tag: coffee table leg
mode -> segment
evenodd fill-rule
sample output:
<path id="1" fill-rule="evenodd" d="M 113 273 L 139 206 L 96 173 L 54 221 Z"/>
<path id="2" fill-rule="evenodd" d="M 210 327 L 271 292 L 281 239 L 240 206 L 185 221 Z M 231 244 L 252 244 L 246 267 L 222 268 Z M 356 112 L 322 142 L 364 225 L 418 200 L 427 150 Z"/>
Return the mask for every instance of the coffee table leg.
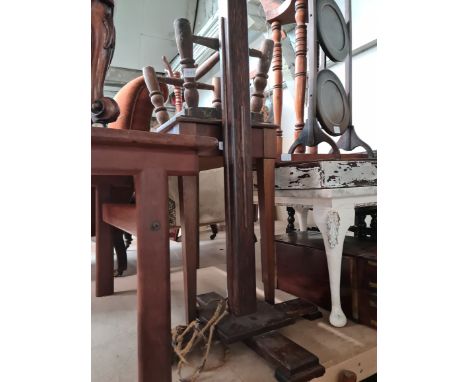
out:
<path id="1" fill-rule="evenodd" d="M 341 267 L 344 239 L 349 228 L 354 222 L 355 212 L 353 208 L 314 207 L 312 212 L 315 221 L 323 237 L 327 259 L 329 275 L 332 308 L 329 320 L 332 325 L 336 327 L 342 327 L 346 325 L 347 321 L 346 317 L 341 307 L 340 292 Z"/>
<path id="2" fill-rule="evenodd" d="M 172 355 L 170 331 L 171 329 L 170 298 L 168 201 L 168 178 L 164 171 L 152 169 L 143 171 L 135 177 L 137 220 L 137 293 L 138 335 L 138 382 L 156 381 L 167 382 L 171 381 L 171 361 Z"/>

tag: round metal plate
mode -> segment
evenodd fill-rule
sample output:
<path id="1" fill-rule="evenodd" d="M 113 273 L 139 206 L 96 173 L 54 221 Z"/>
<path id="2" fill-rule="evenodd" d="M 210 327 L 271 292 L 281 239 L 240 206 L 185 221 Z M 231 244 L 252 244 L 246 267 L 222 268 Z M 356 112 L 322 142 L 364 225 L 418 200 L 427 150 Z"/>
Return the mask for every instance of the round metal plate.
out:
<path id="1" fill-rule="evenodd" d="M 331 71 L 326 69 L 319 72 L 317 78 L 317 87 L 316 91 L 317 101 L 317 117 L 323 129 L 325 129 L 330 135 L 337 136 L 341 135 L 345 132 L 349 125 L 350 114 L 349 109 L 349 105 L 346 92 L 338 77 Z"/>
<path id="2" fill-rule="evenodd" d="M 317 31 L 320 44 L 327 56 L 335 62 L 339 62 L 344 61 L 349 51 L 349 37 L 346 23 L 340 9 L 334 0 L 317 0 Z"/>

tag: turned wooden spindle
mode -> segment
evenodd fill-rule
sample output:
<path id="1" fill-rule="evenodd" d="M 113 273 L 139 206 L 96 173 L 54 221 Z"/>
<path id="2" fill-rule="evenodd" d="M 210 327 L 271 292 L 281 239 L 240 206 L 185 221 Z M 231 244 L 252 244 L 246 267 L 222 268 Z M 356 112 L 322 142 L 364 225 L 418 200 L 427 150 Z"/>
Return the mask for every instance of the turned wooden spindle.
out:
<path id="1" fill-rule="evenodd" d="M 183 104 L 183 100 L 182 87 L 178 86 L 174 86 L 175 106 L 176 112 L 178 112 L 182 111 Z M 177 71 L 173 73 L 175 78 L 180 78 L 181 76 L 180 72 L 179 71 Z"/>
<path id="2" fill-rule="evenodd" d="M 155 112 L 158 123 L 161 125 L 168 121 L 170 117 L 164 104 L 164 97 L 161 91 L 158 79 L 153 67 L 151 66 L 147 66 L 143 68 L 143 76 L 147 87 L 149 91 L 149 95 L 152 103 L 155 108 Z"/>
<path id="3" fill-rule="evenodd" d="M 213 77 L 212 82 L 212 84 L 214 88 L 213 93 L 212 106 L 217 110 L 221 111 L 222 107 L 221 90 L 221 78 L 219 77 Z"/>
<path id="4" fill-rule="evenodd" d="M 271 64 L 273 52 L 273 48 L 274 44 L 272 40 L 267 39 L 263 41 L 260 51 L 261 51 L 261 56 L 259 60 L 255 77 L 253 83 L 254 87 L 254 91 L 251 97 L 250 106 L 252 112 L 261 112 L 262 107 L 264 102 L 264 91 L 267 85 L 268 73 Z"/>
<path id="5" fill-rule="evenodd" d="M 272 32 L 272 37 L 274 44 L 272 68 L 273 72 L 273 106 L 274 122 L 278 127 L 276 131 L 277 154 L 281 156 L 282 150 L 282 142 L 283 142 L 281 125 L 282 111 L 283 92 L 282 55 L 281 30 L 281 24 L 279 21 L 275 21 L 271 24 Z"/>
<path id="6" fill-rule="evenodd" d="M 322 64 L 321 65 L 320 56 L 320 46 L 318 41 L 317 39 L 314 49 L 315 49 L 314 54 L 316 55 L 317 59 L 316 73 L 318 73 Z M 312 147 L 311 146 L 307 146 L 306 151 L 306 153 L 311 154 L 317 154 L 318 152 L 318 145 Z M 325 55 L 326 54 L 322 55 L 325 56 Z"/>
<path id="7" fill-rule="evenodd" d="M 187 107 L 198 107 L 199 97 L 198 91 L 195 86 L 195 77 L 196 75 L 195 62 L 193 58 L 193 37 L 190 23 L 187 19 L 179 18 L 174 21 L 174 27 L 177 47 L 180 57 L 180 61 L 182 68 L 182 76 L 184 79 L 184 96 Z"/>
<path id="8" fill-rule="evenodd" d="M 176 112 L 178 112 L 182 111 L 182 106 L 183 102 L 182 95 L 182 90 L 180 86 L 176 85 L 174 85 L 174 90 L 175 108 Z M 166 68 L 166 70 L 169 76 L 172 77 L 176 78 L 180 78 L 180 73 L 179 71 L 173 72 L 172 68 L 166 56 L 162 56 L 162 60 Z"/>
<path id="9" fill-rule="evenodd" d="M 305 23 L 307 16 L 307 5 L 305 0 L 296 0 L 295 5 L 295 19 L 296 23 L 295 32 L 296 41 L 295 46 L 296 53 L 295 64 L 295 116 L 296 118 L 294 136 L 294 141 L 298 138 L 304 126 L 304 107 L 306 83 L 306 74 L 307 66 L 306 62 L 307 46 L 307 28 Z M 305 149 L 301 144 L 296 150 L 297 153 L 304 153 Z"/>
<path id="10" fill-rule="evenodd" d="M 111 98 L 103 96 L 103 87 L 106 74 L 111 62 L 115 46 L 115 29 L 113 21 L 114 0 L 91 0 L 91 73 L 92 77 L 91 96 L 91 118 L 93 122 L 106 124 L 115 121 L 119 115 L 119 108 L 116 102 Z"/>

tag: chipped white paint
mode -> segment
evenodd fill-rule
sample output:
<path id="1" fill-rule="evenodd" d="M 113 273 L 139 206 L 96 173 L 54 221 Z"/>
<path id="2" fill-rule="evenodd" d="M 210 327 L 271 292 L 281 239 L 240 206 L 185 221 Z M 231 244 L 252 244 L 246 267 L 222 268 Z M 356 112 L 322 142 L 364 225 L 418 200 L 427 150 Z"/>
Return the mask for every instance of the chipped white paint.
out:
<path id="1" fill-rule="evenodd" d="M 337 210 L 331 210 L 328 212 L 327 221 L 327 234 L 328 242 L 331 248 L 333 248 L 337 245 L 338 241 L 338 233 L 340 225 L 340 216 Z"/>
<path id="2" fill-rule="evenodd" d="M 370 186 L 375 186 L 377 183 L 377 166 L 376 162 L 364 161 L 322 161 L 309 164 L 307 166 L 295 165 L 276 168 L 275 175 L 275 186 L 277 190 L 292 189 L 309 189 L 332 188 Z"/>

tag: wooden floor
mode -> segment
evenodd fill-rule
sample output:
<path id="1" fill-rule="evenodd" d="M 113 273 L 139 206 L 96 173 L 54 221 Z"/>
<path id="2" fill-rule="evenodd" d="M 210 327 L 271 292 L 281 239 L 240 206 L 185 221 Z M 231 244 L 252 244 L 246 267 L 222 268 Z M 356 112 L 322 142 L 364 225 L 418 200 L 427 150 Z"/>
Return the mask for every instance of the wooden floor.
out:
<path id="1" fill-rule="evenodd" d="M 98 298 L 92 297 L 92 382 L 105 382 L 109 381 L 132 382 L 136 380 L 136 277 L 132 271 L 134 252 L 129 252 L 130 276 L 116 279 L 116 295 Z M 300 320 L 291 326 L 281 329 L 282 333 L 319 357 L 321 363 L 326 369 L 326 374 L 314 382 L 338 382 L 337 377 L 341 370 L 346 369 L 354 371 L 360 381 L 376 373 L 376 331 L 349 321 L 345 328 L 334 328 L 328 324 L 328 313 L 324 311 L 324 318 L 314 321 Z M 254 352 L 242 343 L 229 346 L 223 366 L 202 374 L 197 381 L 249 382 L 274 381 L 274 370 Z M 198 272 L 198 294 L 213 291 L 222 295 L 226 295 L 226 275 L 223 260 L 224 237 L 222 231 L 214 241 L 206 240 L 202 242 L 201 268 Z M 179 265 L 180 249 L 178 243 L 171 243 L 171 275 L 172 321 L 173 326 L 183 323 L 183 306 L 182 273 Z M 207 367 L 222 365 L 224 351 L 221 345 L 217 343 L 214 347 Z M 259 271 L 259 262 L 257 258 L 257 293 L 259 300 L 263 294 Z M 284 293 L 278 292 L 278 302 L 293 297 Z M 177 372 L 174 368 L 173 381 L 178 381 Z M 198 354 L 192 357 L 193 364 L 197 364 Z M 184 377 L 191 372 L 189 368 L 183 372 Z"/>

